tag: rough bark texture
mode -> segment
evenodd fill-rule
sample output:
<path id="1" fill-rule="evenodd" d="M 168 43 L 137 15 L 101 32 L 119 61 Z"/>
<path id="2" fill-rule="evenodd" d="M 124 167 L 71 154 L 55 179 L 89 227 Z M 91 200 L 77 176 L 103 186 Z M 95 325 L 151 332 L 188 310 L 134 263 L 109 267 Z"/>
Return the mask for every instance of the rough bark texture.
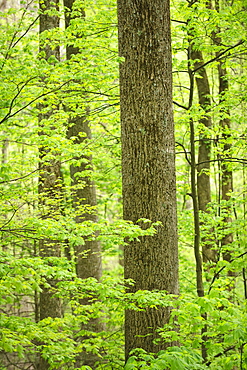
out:
<path id="1" fill-rule="evenodd" d="M 125 278 L 132 278 L 136 283 L 128 290 L 133 292 L 140 289 L 155 290 L 166 290 L 170 293 L 178 294 L 178 267 L 176 213 L 175 167 L 174 133 L 172 105 L 172 88 L 169 1 L 159 0 L 118 0 L 119 36 L 119 54 L 126 59 L 120 64 L 120 87 L 122 142 L 123 205 L 124 219 L 133 221 L 135 224 L 139 218 L 144 217 L 154 221 L 160 220 L 162 224 L 153 238 L 149 236 L 141 238 L 140 242 L 132 240 L 125 248 Z M 156 329 L 168 321 L 170 309 L 166 308 L 146 309 L 142 312 L 127 310 L 125 324 L 126 359 L 133 348 L 140 347 L 150 352 L 156 352 L 167 345 L 162 343 L 154 344 L 153 340 L 157 337 Z"/>
<path id="2" fill-rule="evenodd" d="M 72 183 L 73 202 L 75 210 L 76 216 L 75 218 L 77 223 L 89 220 L 97 223 L 97 215 L 95 210 L 96 202 L 96 190 L 95 185 L 90 176 L 86 176 L 78 178 L 76 175 L 92 168 L 91 165 L 92 158 L 82 154 L 79 157 L 82 161 L 80 166 L 70 165 L 70 172 Z M 101 255 L 101 249 L 99 241 L 95 240 L 89 240 L 85 239 L 85 245 L 75 245 L 75 251 L 77 258 L 76 268 L 77 268 L 77 276 L 83 279 L 90 277 L 94 277 L 99 280 L 102 274 Z M 86 117 L 78 117 L 72 121 L 74 122 L 73 126 L 68 129 L 68 137 L 77 137 L 77 143 L 81 143 L 85 139 L 91 139 L 91 131 L 86 120 Z M 81 137 L 78 133 L 85 133 L 86 137 Z M 86 256 L 82 257 L 87 250 Z M 84 212 L 83 210 L 83 206 L 85 206 Z M 88 208 L 88 213 L 85 209 Z"/>
<path id="3" fill-rule="evenodd" d="M 232 170 L 227 162 L 223 160 L 221 164 L 221 169 L 222 173 L 221 178 L 221 199 L 224 201 L 228 201 L 232 198 L 230 194 L 233 190 L 233 177 Z M 227 158 L 231 157 L 231 145 L 229 141 L 231 126 L 231 121 L 229 117 L 225 117 L 220 120 L 220 125 L 222 129 L 222 137 L 224 141 L 223 148 L 223 157 Z M 222 103 L 225 99 L 224 95 L 228 92 L 229 87 L 228 84 L 227 71 L 223 64 L 220 60 L 218 65 L 219 81 L 219 91 L 221 98 L 220 98 Z M 227 261 L 231 261 L 231 247 L 229 250 L 229 245 L 231 245 L 233 241 L 233 233 L 228 233 L 222 238 L 221 243 L 223 250 L 223 258 Z M 226 207 L 225 209 L 229 214 L 229 215 L 224 218 L 225 229 L 229 227 L 228 226 L 232 221 L 232 217 L 230 216 L 230 207 Z M 228 109 L 224 109 L 223 111 L 229 115 L 230 113 Z M 230 271 L 229 274 L 234 276 L 234 273 Z"/>
<path id="4" fill-rule="evenodd" d="M 219 101 L 222 106 L 221 109 L 224 117 L 219 122 L 221 128 L 223 144 L 222 156 L 220 157 L 221 181 L 221 200 L 226 201 L 230 201 L 230 194 L 233 190 L 233 175 L 231 167 L 224 159 L 231 158 L 232 154 L 231 144 L 229 141 L 231 134 L 231 125 L 230 112 L 228 107 L 224 106 L 225 99 L 229 89 L 227 70 L 224 64 L 224 60 L 220 59 L 218 62 L 219 90 L 220 99 Z M 221 244 L 223 252 L 223 257 L 226 261 L 230 262 L 231 258 L 231 245 L 233 241 L 233 234 L 230 232 L 224 236 L 221 241 Z M 228 214 L 223 221 L 225 230 L 232 223 L 231 210 L 231 206 L 223 206 L 222 210 L 227 212 Z M 221 31 L 218 27 L 217 31 L 213 35 L 213 40 L 216 46 L 223 44 L 220 35 Z M 215 0 L 215 8 L 218 13 L 220 12 L 220 4 L 219 0 Z M 235 272 L 229 270 L 228 275 L 231 276 L 235 276 Z M 221 52 L 217 52 L 216 55 L 217 56 Z M 230 286 L 229 289 L 233 289 Z"/>
<path id="5" fill-rule="evenodd" d="M 49 30 L 51 30 L 55 28 L 59 27 L 59 17 L 54 15 L 50 15 L 47 11 L 48 10 L 54 9 L 56 11 L 60 10 L 59 9 L 59 1 L 57 0 L 40 0 L 39 3 L 39 7 L 41 11 L 39 21 L 39 30 L 40 36 L 44 31 Z M 44 53 L 43 57 L 47 60 L 48 60 L 50 56 L 54 56 L 58 61 L 60 58 L 60 52 L 59 47 L 57 47 L 53 48 L 49 43 L 44 43 L 42 40 L 40 43 L 40 52 Z"/>
<path id="6" fill-rule="evenodd" d="M 96 191 L 95 184 L 89 176 L 81 177 L 78 178 L 76 175 L 90 168 L 91 157 L 87 157 L 83 154 L 79 157 L 83 160 L 80 166 L 70 166 L 70 171 L 73 196 L 73 203 L 76 216 L 75 219 L 77 223 L 79 223 L 90 220 L 97 223 L 97 215 L 94 208 L 96 205 Z M 76 258 L 76 268 L 77 276 L 82 279 L 93 277 L 98 280 L 102 277 L 101 247 L 98 240 L 90 240 L 85 238 L 84 245 L 75 245 L 74 250 Z M 86 138 L 91 139 L 91 132 L 85 117 L 78 117 L 74 120 L 74 124 L 68 131 L 68 135 L 69 137 L 73 136 L 78 138 L 78 143 L 86 139 L 78 135 L 80 133 L 86 133 Z M 95 362 L 99 360 L 97 354 L 90 352 L 82 351 L 78 356 L 75 365 L 78 367 L 83 365 L 87 365 L 94 369 L 95 367 Z M 86 330 L 90 332 L 99 332 L 103 330 L 103 326 L 99 318 L 89 320 L 88 324 L 82 324 L 81 330 Z M 81 305 L 90 305 L 91 301 L 89 299 L 85 298 L 79 301 Z M 78 338 L 79 342 L 91 338 L 87 336 Z M 84 206 L 90 208 L 88 212 L 80 210 Z M 86 158 L 87 163 L 83 162 Z"/>
<path id="7" fill-rule="evenodd" d="M 203 270 L 200 246 L 201 239 L 200 232 L 199 204 L 198 187 L 196 183 L 196 162 L 195 139 L 195 131 L 193 117 L 191 116 L 189 121 L 190 127 L 190 134 L 191 174 L 191 191 L 193 204 L 194 226 L 194 252 L 196 264 L 196 279 L 197 293 L 199 297 L 203 297 L 205 293 L 204 292 L 204 285 L 202 271 Z M 191 34 L 189 34 L 189 41 L 190 41 L 188 49 L 188 73 L 190 81 L 190 88 L 189 101 L 188 108 L 191 109 L 193 103 L 194 89 L 194 80 L 195 68 L 193 65 L 193 71 L 191 68 L 191 60 L 195 60 L 196 55 L 193 46 L 193 42 L 191 38 Z M 202 339 L 201 348 L 202 358 L 206 361 L 207 354 L 207 350 L 205 344 L 207 329 L 206 325 L 201 329 L 201 333 Z M 206 312 L 200 316 L 206 321 L 207 317 Z M 199 94 L 199 99 L 201 97 Z"/>
<path id="8" fill-rule="evenodd" d="M 73 204 L 76 211 L 76 222 L 80 223 L 86 220 L 97 222 L 97 215 L 95 210 L 96 202 L 96 188 L 91 176 L 75 176 L 78 174 L 92 169 L 92 157 L 81 153 L 77 158 L 82 160 L 79 166 L 70 165 L 70 172 L 72 184 Z M 78 256 L 77 265 L 77 272 L 79 277 L 84 279 L 90 277 L 94 277 L 99 280 L 102 274 L 101 257 L 101 252 L 100 243 L 96 240 L 85 240 L 85 245 L 81 246 L 76 246 L 76 255 Z M 84 141 L 92 138 L 91 131 L 87 117 L 87 113 L 85 109 L 85 116 L 78 116 L 71 112 L 71 116 L 69 124 L 68 137 L 76 137 L 75 143 L 79 144 Z M 69 26 L 71 18 L 71 10 L 73 6 L 74 0 L 64 0 L 64 5 L 67 9 L 71 9 L 65 13 L 66 28 Z M 79 49 L 69 44 L 66 48 L 66 54 L 68 61 L 75 55 L 79 53 Z M 78 211 L 84 207 L 82 206 L 89 206 L 89 211 Z M 81 258 L 82 252 L 89 251 L 86 258 Z M 85 17 L 84 13 L 82 13 L 82 17 Z"/>
<path id="9" fill-rule="evenodd" d="M 205 113 L 204 117 L 201 118 L 199 122 L 205 128 L 205 132 L 203 132 L 203 127 L 199 136 L 198 154 L 197 177 L 197 190 L 199 211 L 208 212 L 207 208 L 209 203 L 211 202 L 210 170 L 211 148 L 211 141 L 207 130 L 211 128 L 212 124 L 210 113 L 211 102 L 210 95 L 210 88 L 206 69 L 202 65 L 204 64 L 202 52 L 194 49 L 192 44 L 191 55 L 192 60 L 196 61 L 193 68 L 198 70 L 197 73 L 201 77 L 195 77 L 199 103 Z M 207 238 L 201 238 L 203 262 L 217 262 L 217 252 L 214 246 L 215 242 Z"/>
<path id="10" fill-rule="evenodd" d="M 41 146 L 39 150 L 39 180 L 38 187 L 40 211 L 43 219 L 48 218 L 56 219 L 60 212 L 61 188 L 61 168 L 60 161 L 56 158 L 56 154 L 53 149 L 46 146 Z M 62 317 L 62 307 L 61 300 L 54 296 L 57 281 L 48 279 L 49 288 L 44 286 L 40 294 L 39 307 L 39 321 L 48 317 Z M 59 0 L 42 0 L 40 3 L 40 10 L 42 11 L 40 15 L 40 25 L 39 30 L 41 37 L 44 31 L 59 27 L 59 17 L 47 14 L 45 10 L 51 10 L 52 8 L 59 9 Z M 44 258 L 49 257 L 60 257 L 60 246 L 57 240 L 44 239 L 39 242 L 39 255 Z M 52 49 L 49 45 L 45 44 L 41 38 L 40 47 L 41 56 L 47 60 L 52 56 L 59 60 L 59 48 Z M 39 105 L 40 112 L 39 116 L 40 128 L 39 134 L 41 139 L 47 135 L 42 124 L 42 119 L 49 119 L 53 112 L 52 109 L 48 112 L 45 103 Z M 36 368 L 40 370 L 45 370 L 49 368 L 47 361 L 40 357 Z M 50 160 L 46 158 L 46 154 L 53 155 Z"/>
<path id="11" fill-rule="evenodd" d="M 211 144 L 209 139 L 208 141 L 208 133 L 204 134 L 202 133 L 199 138 L 198 159 L 198 172 L 197 181 L 198 195 L 199 209 L 205 212 L 207 208 L 208 203 L 211 202 L 210 179 L 209 171 L 210 169 L 210 164 Z M 198 60 L 194 65 L 194 69 L 200 68 L 197 73 L 201 76 L 195 78 L 196 83 L 197 87 L 198 97 L 199 103 L 203 109 L 207 112 L 211 105 L 210 98 L 210 92 L 209 83 L 207 75 L 205 68 L 200 66 L 203 64 L 203 58 L 201 52 L 192 48 L 192 52 L 191 55 L 193 60 Z M 210 114 L 209 113 L 199 120 L 200 122 L 206 129 L 211 127 L 212 125 Z"/>
<path id="12" fill-rule="evenodd" d="M 73 205 L 75 212 L 75 219 L 77 223 L 81 223 L 85 221 L 90 221 L 97 222 L 97 214 L 95 209 L 96 203 L 96 187 L 90 176 L 83 176 L 78 177 L 77 175 L 92 169 L 92 157 L 81 153 L 77 159 L 81 159 L 81 164 L 77 166 L 73 165 L 70 166 L 70 172 L 72 189 Z M 85 237 L 85 245 L 75 245 L 76 266 L 77 276 L 82 279 L 93 277 L 99 280 L 102 274 L 101 247 L 98 240 L 90 240 Z M 71 116 L 69 121 L 68 138 L 75 137 L 75 143 L 79 144 L 84 141 L 92 138 L 91 131 L 87 118 L 87 110 L 84 116 L 78 116 L 71 111 Z M 81 352 L 78 356 L 76 366 L 87 365 L 94 369 L 94 364 L 99 358 L 97 355 L 89 352 Z M 95 318 L 90 320 L 87 324 L 83 324 L 81 329 L 94 332 L 98 332 L 103 329 L 102 324 L 99 319 Z M 67 9 L 65 12 L 65 24 L 66 28 L 70 26 L 71 19 L 75 18 L 71 12 L 73 8 L 74 0 L 64 0 L 64 5 Z M 66 45 L 66 54 L 67 60 L 71 60 L 71 58 L 79 53 L 79 49 L 71 45 Z M 90 300 L 84 299 L 79 302 L 84 305 L 91 305 Z M 81 18 L 85 17 L 85 13 L 81 9 Z M 79 338 L 80 341 L 86 338 Z M 78 81 L 80 85 L 82 83 Z"/>

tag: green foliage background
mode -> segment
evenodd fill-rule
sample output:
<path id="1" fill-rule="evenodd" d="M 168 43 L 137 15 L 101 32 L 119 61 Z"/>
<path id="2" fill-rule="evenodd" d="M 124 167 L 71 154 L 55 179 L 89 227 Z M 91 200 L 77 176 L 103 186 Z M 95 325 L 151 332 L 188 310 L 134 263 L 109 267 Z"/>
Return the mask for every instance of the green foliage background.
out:
<path id="1" fill-rule="evenodd" d="M 118 71 L 119 59 L 117 49 L 117 15 L 116 2 L 112 0 L 75 1 L 74 15 L 79 15 L 65 32 L 63 23 L 64 9 L 60 10 L 61 28 L 38 35 L 38 4 L 24 1 L 0 12 L 0 112 L 2 156 L 0 166 L 0 227 L 1 241 L 0 264 L 0 340 L 1 358 L 7 360 L 9 355 L 21 369 L 25 364 L 34 362 L 38 352 L 48 360 L 51 369 L 73 369 L 77 354 L 83 349 L 99 355 L 98 369 L 161 369 L 181 370 L 191 369 L 231 370 L 235 366 L 239 369 L 247 369 L 246 256 L 246 96 L 246 1 L 222 2 L 221 13 L 206 7 L 205 0 L 190 2 L 173 0 L 171 5 L 172 19 L 174 103 L 177 150 L 177 188 L 180 267 L 180 297 L 174 297 L 163 292 L 139 291 L 132 295 L 125 292 L 122 268 L 117 261 L 127 237 L 131 239 L 154 234 L 156 225 L 148 222 L 145 230 L 121 219 L 121 160 Z M 207 134 L 213 142 L 211 174 L 212 200 L 207 214 L 201 214 L 201 233 L 217 242 L 230 231 L 234 236 L 230 263 L 220 258 L 217 263 L 204 269 L 205 296 L 199 298 L 196 293 L 195 265 L 193 253 L 193 215 L 190 194 L 190 174 L 189 116 L 197 123 L 206 113 L 211 115 L 214 124 Z M 170 323 L 160 330 L 160 340 L 181 343 L 155 355 L 137 349 L 124 365 L 124 342 L 123 325 L 125 308 L 145 311 L 145 307 L 157 307 L 164 305 L 174 307 Z M 82 175 L 91 175 L 97 186 L 99 221 L 76 224 L 71 199 L 71 185 L 68 165 L 78 163 L 77 154 L 93 155 L 94 170 Z M 60 201 L 63 212 L 55 219 L 42 219 L 38 201 L 38 178 L 39 150 L 41 146 L 49 149 L 47 161 L 55 155 L 62 162 L 63 182 L 63 196 Z M 204 54 L 212 92 L 212 110 L 208 113 L 200 107 L 195 94 L 192 107 L 188 110 L 189 88 L 187 49 L 188 45 L 188 27 L 196 30 L 195 45 Z M 82 242 L 96 232 L 102 245 L 104 268 L 102 281 L 98 282 L 92 278 L 81 280 L 76 276 L 74 259 L 68 260 L 64 250 Z M 58 282 L 53 294 L 64 301 L 64 318 L 35 320 L 35 303 L 42 286 L 48 286 L 51 278 Z M 234 174 L 234 190 L 227 204 L 221 203 L 219 195 L 219 181 L 221 170 L 217 157 L 224 156 L 223 147 L 226 141 L 232 145 L 230 167 Z M 77 115 L 83 115 L 88 108 L 93 138 L 80 144 L 66 137 L 69 114 L 65 109 L 65 105 Z M 223 51 L 228 74 L 230 89 L 222 103 L 218 92 L 216 51 Z M 63 257 L 41 258 L 38 254 L 38 240 L 52 237 L 60 242 Z M 39 42 L 61 47 L 61 61 L 44 59 L 39 53 Z M 105 330 L 99 333 L 80 333 L 80 324 L 99 316 L 104 323 Z M 229 109 L 232 127 L 227 138 L 223 138 L 218 122 Z M 38 123 L 39 107 L 43 103 L 52 114 L 42 122 L 46 136 L 40 136 Z M 67 44 L 79 47 L 81 54 L 68 61 L 65 57 L 65 48 Z M 217 46 L 212 42 L 211 34 L 219 29 L 223 45 Z M 202 340 L 206 345 L 208 356 L 206 364 L 200 353 Z M 78 301 L 86 296 L 93 299 L 91 306 L 81 306 Z M 225 225 L 225 212 L 229 212 L 233 220 L 231 225 Z M 196 124 L 196 137 L 205 129 Z M 202 337 L 201 329 L 207 325 L 207 338 Z M 88 339 L 78 343 L 77 338 L 88 334 Z M 8 369 L 8 365 L 0 365 L 0 370 Z M 236 276 L 232 277 L 227 272 L 234 270 Z M 86 14 L 85 19 L 80 16 L 83 8 Z M 84 365 L 81 370 L 91 369 Z"/>

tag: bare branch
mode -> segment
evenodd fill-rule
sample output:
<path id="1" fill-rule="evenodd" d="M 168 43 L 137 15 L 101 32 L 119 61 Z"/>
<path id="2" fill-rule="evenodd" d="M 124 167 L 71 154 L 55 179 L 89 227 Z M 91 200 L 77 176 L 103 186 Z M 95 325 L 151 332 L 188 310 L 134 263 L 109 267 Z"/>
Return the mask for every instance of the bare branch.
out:
<path id="1" fill-rule="evenodd" d="M 218 54 L 217 56 L 211 59 L 203 64 L 199 66 L 193 70 L 192 69 L 192 73 L 194 73 L 201 69 L 202 68 L 203 68 L 207 65 L 215 61 L 220 59 L 220 57 L 227 53 L 229 51 L 243 44 L 244 42 L 244 40 L 240 40 L 240 41 L 235 44 L 236 45 L 231 46 Z"/>
<path id="2" fill-rule="evenodd" d="M 16 115 L 41 98 L 46 96 L 54 92 L 58 91 L 64 86 L 70 82 L 71 81 L 66 81 L 66 82 L 62 84 L 58 87 L 54 89 L 40 95 L 32 100 L 21 108 L 11 114 L 10 110 L 0 122 L 0 124 Z M 17 96 L 14 97 L 15 100 L 19 94 L 18 92 Z M 12 99 L 11 105 L 13 106 L 13 101 Z"/>
<path id="3" fill-rule="evenodd" d="M 221 267 L 214 275 L 209 287 L 208 291 L 208 295 L 212 289 L 214 283 L 219 276 L 222 271 L 226 268 L 226 264 L 225 266 Z M 229 262 L 230 263 L 231 263 L 240 258 L 246 255 L 247 253 L 247 252 L 245 252 L 236 257 L 231 259 Z"/>
<path id="4" fill-rule="evenodd" d="M 180 104 L 180 103 L 175 102 L 177 101 L 173 101 L 173 104 L 183 109 L 188 110 L 189 108 L 185 106 Z"/>
<path id="5" fill-rule="evenodd" d="M 18 38 L 12 46 L 13 49 L 21 39 L 28 33 L 32 26 L 36 23 L 40 16 L 39 14 L 34 20 L 28 27 L 24 33 Z"/>
<path id="6" fill-rule="evenodd" d="M 31 172 L 27 174 L 20 177 L 4 181 L 1 181 L 0 184 L 3 184 L 17 181 L 28 177 L 34 173 L 38 171 L 38 169 L 36 169 Z"/>
<path id="7" fill-rule="evenodd" d="M 188 152 L 187 151 L 184 146 L 184 145 L 178 142 L 175 142 L 176 146 L 181 146 L 183 148 L 183 152 L 185 155 L 185 157 L 187 161 L 189 164 L 190 166 L 191 164 L 191 162 L 188 157 L 188 154 L 191 154 Z"/>

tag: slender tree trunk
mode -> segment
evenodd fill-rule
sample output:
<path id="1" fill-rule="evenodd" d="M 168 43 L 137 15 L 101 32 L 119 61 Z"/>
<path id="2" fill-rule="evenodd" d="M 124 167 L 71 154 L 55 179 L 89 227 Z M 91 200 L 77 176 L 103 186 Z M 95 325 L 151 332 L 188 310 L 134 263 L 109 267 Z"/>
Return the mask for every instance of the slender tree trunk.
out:
<path id="1" fill-rule="evenodd" d="M 198 209 L 202 212 L 208 212 L 208 205 L 211 201 L 210 170 L 211 148 L 211 136 L 208 132 L 212 126 L 212 122 L 210 112 L 211 104 L 210 91 L 210 87 L 207 72 L 205 67 L 203 67 L 204 63 L 202 52 L 195 47 L 193 39 L 194 39 L 194 32 L 193 28 L 189 30 L 188 34 L 191 47 L 190 57 L 193 62 L 193 71 L 195 71 L 195 80 L 197 88 L 198 98 L 199 103 L 204 112 L 203 116 L 199 121 L 200 129 L 198 151 L 197 180 Z M 214 242 L 210 237 L 201 237 L 202 251 L 202 255 L 204 263 L 217 261 L 217 250 L 215 249 Z M 206 3 L 206 7 L 210 7 L 210 3 Z"/>
<path id="2" fill-rule="evenodd" d="M 200 77 L 195 77 L 199 103 L 205 113 L 203 117 L 199 120 L 199 124 L 203 127 L 200 130 L 199 138 L 198 153 L 197 178 L 197 190 L 199 211 L 204 212 L 208 212 L 208 206 L 211 201 L 210 171 L 211 147 L 211 138 L 208 131 L 212 126 L 212 122 L 210 114 L 211 101 L 210 98 L 210 88 L 206 69 L 202 66 L 204 62 L 202 54 L 200 50 L 194 50 L 193 45 L 192 47 L 191 56 L 192 60 L 196 61 L 193 68 L 196 70 Z M 202 251 L 202 255 L 204 263 L 217 261 L 217 251 L 215 248 L 214 241 L 208 237 L 201 237 Z"/>
<path id="3" fill-rule="evenodd" d="M 202 132 L 199 137 L 198 158 L 198 164 L 197 168 L 198 172 L 197 179 L 198 197 L 199 209 L 204 212 L 207 212 L 207 207 L 211 200 L 210 173 L 209 175 L 210 168 L 211 144 L 208 132 L 204 133 Z M 210 92 L 209 83 L 206 70 L 202 65 L 204 64 L 202 53 L 192 47 L 192 52 L 191 54 L 192 60 L 197 60 L 194 65 L 194 69 L 198 69 L 198 73 L 200 77 L 196 77 L 195 79 L 197 87 L 198 97 L 199 103 L 205 112 L 204 116 L 200 119 L 199 123 L 205 127 L 205 131 L 211 127 L 212 123 L 209 111 L 211 106 L 210 96 Z M 209 260 L 212 258 L 207 258 L 207 255 L 205 255 L 205 259 Z"/>
<path id="4" fill-rule="evenodd" d="M 222 201 L 226 202 L 231 199 L 231 193 L 233 190 L 233 175 L 231 167 L 231 164 L 227 163 L 224 159 L 230 158 L 232 156 L 231 151 L 231 144 L 229 141 L 231 134 L 230 135 L 231 127 L 231 121 L 229 117 L 230 114 L 228 107 L 227 109 L 223 109 L 224 112 L 228 117 L 225 117 L 220 120 L 220 125 L 222 130 L 223 148 L 223 160 L 221 164 L 221 197 Z M 220 60 L 218 64 L 219 84 L 220 101 L 223 103 L 225 99 L 225 95 L 228 91 L 229 87 L 228 82 L 227 71 L 223 64 L 224 63 Z M 226 261 L 230 262 L 231 258 L 231 247 L 229 250 L 229 245 L 231 245 L 233 241 L 233 234 L 230 232 L 223 237 L 221 241 L 221 245 L 223 250 L 223 257 Z M 223 220 L 226 230 L 232 222 L 231 211 L 231 206 L 223 206 L 222 210 L 228 213 Z M 234 276 L 235 274 L 229 270 L 229 276 Z"/>
<path id="5" fill-rule="evenodd" d="M 3 166 L 7 164 L 8 154 L 9 141 L 7 137 L 2 141 L 2 148 L 1 153 L 2 151 L 1 163 Z M 6 252 L 8 249 L 7 243 L 6 245 L 3 240 L 2 245 L 2 251 Z M 5 213 L 4 218 L 7 222 L 7 214 L 6 215 Z M 7 132 L 6 135 L 7 136 Z M 5 135 L 5 132 L 4 133 Z M 6 205 L 6 202 L 5 203 Z"/>
<path id="6" fill-rule="evenodd" d="M 60 210 L 59 204 L 61 200 L 61 166 L 56 154 L 51 147 L 41 145 L 39 152 L 39 180 L 38 187 L 40 211 L 43 219 L 50 218 L 55 219 L 59 216 Z M 50 287 L 42 287 L 42 292 L 40 293 L 39 308 L 39 321 L 48 317 L 62 317 L 62 309 L 61 300 L 54 296 L 56 285 L 56 281 L 48 278 L 47 282 Z M 40 36 L 45 31 L 59 27 L 59 17 L 54 15 L 48 15 L 47 10 L 59 10 L 59 0 L 40 0 L 40 29 L 39 27 Z M 55 240 L 49 239 L 41 239 L 39 245 L 39 255 L 44 258 L 51 257 L 59 257 L 61 252 L 59 243 Z M 47 134 L 43 125 L 43 120 L 49 120 L 53 113 L 53 108 L 49 108 L 48 104 L 43 103 L 39 105 L 40 112 L 39 117 L 40 130 L 39 132 L 41 144 L 47 138 Z M 43 57 L 47 60 L 52 56 L 59 60 L 59 48 L 57 47 L 54 49 L 41 41 L 40 46 L 40 51 Z M 41 356 L 36 367 L 40 370 L 47 370 L 50 366 Z M 49 154 L 49 159 L 46 158 Z"/>
<path id="7" fill-rule="evenodd" d="M 226 69 L 224 60 L 220 59 L 218 63 L 219 91 L 219 102 L 221 106 L 222 117 L 219 122 L 221 129 L 223 146 L 222 144 L 222 153 L 219 164 L 221 172 L 221 200 L 224 203 L 228 202 L 231 198 L 231 193 L 233 190 L 233 173 L 230 165 L 227 161 L 232 155 L 232 146 L 230 142 L 231 132 L 231 125 L 230 112 L 228 107 L 224 105 L 229 88 L 227 69 Z M 221 240 L 221 248 L 223 251 L 223 259 L 229 262 L 231 261 L 232 251 L 231 245 L 233 241 L 233 236 L 232 232 L 228 232 Z M 224 229 L 228 229 L 232 222 L 231 211 L 231 206 L 224 204 L 220 211 L 226 212 L 226 215 L 223 221 Z M 220 29 L 218 29 L 213 36 L 214 43 L 217 45 L 221 45 Z M 219 0 L 215 0 L 215 8 L 217 12 L 220 12 L 220 5 Z M 228 276 L 235 276 L 234 271 L 229 271 Z M 219 51 L 215 54 L 218 55 Z M 232 290 L 232 287 L 228 288 Z"/>
<path id="8" fill-rule="evenodd" d="M 81 223 L 85 221 L 89 221 L 98 222 L 97 214 L 95 209 L 96 203 L 96 188 L 94 183 L 90 176 L 83 176 L 79 178 L 76 175 L 92 169 L 91 165 L 92 157 L 82 154 L 77 158 L 83 160 L 79 166 L 70 165 L 70 172 L 72 183 L 73 202 L 75 210 L 76 216 L 75 218 L 77 223 Z M 76 263 L 76 268 L 78 277 L 85 279 L 89 277 L 93 277 L 99 280 L 102 274 L 101 251 L 100 242 L 96 239 L 92 240 L 85 238 L 85 245 L 75 245 Z M 86 138 L 91 140 L 91 131 L 87 121 L 86 122 L 86 117 L 78 117 L 73 120 L 75 124 L 69 128 L 68 133 L 69 137 L 73 136 L 78 138 L 77 143 L 81 143 Z M 81 139 L 81 133 L 87 134 Z"/>
<path id="9" fill-rule="evenodd" d="M 190 127 L 190 142 L 191 164 L 191 190 L 193 205 L 194 231 L 194 252 L 196 264 L 196 281 L 197 293 L 198 297 L 203 297 L 205 294 L 204 290 L 203 275 L 202 276 L 203 268 L 200 247 L 201 238 L 200 231 L 199 203 L 198 192 L 197 194 L 198 189 L 196 185 L 196 161 L 195 138 L 195 131 L 193 117 L 191 116 L 189 121 Z M 193 103 L 194 91 L 194 79 L 195 81 L 194 72 L 191 68 L 191 64 L 193 49 L 193 44 L 189 36 L 188 59 L 188 72 L 190 83 L 190 88 L 189 101 L 188 108 L 191 109 Z M 201 329 L 202 342 L 201 347 L 202 357 L 206 362 L 207 355 L 207 351 L 205 343 L 207 339 L 207 324 Z M 207 313 L 200 314 L 202 318 L 206 323 L 207 317 Z"/>
<path id="10" fill-rule="evenodd" d="M 75 219 L 77 223 L 81 223 L 85 221 L 90 221 L 97 222 L 96 203 L 96 187 L 90 175 L 83 175 L 87 171 L 92 170 L 92 157 L 80 152 L 77 159 L 81 161 L 80 165 L 71 165 L 70 168 L 71 183 L 72 187 L 73 207 L 75 211 Z M 82 279 L 93 277 L 100 280 L 102 274 L 101 247 L 98 239 L 88 240 L 91 238 L 85 238 L 84 245 L 75 245 L 76 267 L 77 276 Z M 75 112 L 71 112 L 69 121 L 68 138 L 72 137 L 76 138 L 75 143 L 80 144 L 92 138 L 91 131 L 87 117 L 88 112 L 85 108 L 85 114 L 78 116 Z M 93 368 L 96 361 L 100 358 L 93 353 L 84 351 L 79 354 L 76 364 L 76 366 L 88 365 Z M 69 27 L 73 18 L 73 5 L 76 0 L 64 0 L 65 12 L 65 24 L 67 29 Z M 102 324 L 98 318 L 90 320 L 87 324 L 83 324 L 81 329 L 93 332 L 100 332 L 103 328 Z M 79 54 L 79 49 L 73 45 L 66 45 L 66 54 L 67 60 L 71 60 L 75 56 Z M 84 305 L 91 305 L 90 299 L 84 299 L 79 302 Z M 85 18 L 85 13 L 81 9 L 81 18 Z M 73 81 L 77 83 L 82 87 L 81 81 Z M 84 337 L 78 338 L 83 342 Z M 78 177 L 78 173 L 82 175 Z"/>
<path id="11" fill-rule="evenodd" d="M 142 217 L 162 222 L 155 236 L 142 237 L 140 241 L 131 241 L 125 248 L 124 264 L 125 270 L 125 278 L 132 278 L 136 283 L 127 290 L 133 293 L 139 289 L 154 290 L 165 290 L 169 293 L 178 294 L 178 262 L 176 216 L 175 164 L 174 135 L 172 103 L 171 45 L 170 30 L 170 5 L 168 0 L 155 0 L 151 1 L 143 0 L 118 0 L 119 38 L 119 54 L 126 59 L 120 64 L 120 94 L 122 137 L 123 210 L 124 219 L 136 222 Z M 140 312 L 130 310 L 126 310 L 125 329 L 126 360 L 133 348 L 141 347 L 149 352 L 156 352 L 167 347 L 167 343 L 153 343 L 158 336 L 156 330 L 168 322 L 170 314 L 170 308 L 146 309 Z"/>

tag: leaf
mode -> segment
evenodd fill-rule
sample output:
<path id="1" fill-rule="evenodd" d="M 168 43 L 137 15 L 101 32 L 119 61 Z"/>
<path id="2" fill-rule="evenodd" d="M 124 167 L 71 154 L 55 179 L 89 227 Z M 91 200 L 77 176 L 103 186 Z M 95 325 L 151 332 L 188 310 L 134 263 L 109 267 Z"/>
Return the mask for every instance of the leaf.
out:
<path id="1" fill-rule="evenodd" d="M 131 356 L 127 361 L 124 367 L 124 370 L 131 370 L 136 369 L 136 365 L 137 363 L 136 358 L 135 356 Z"/>

